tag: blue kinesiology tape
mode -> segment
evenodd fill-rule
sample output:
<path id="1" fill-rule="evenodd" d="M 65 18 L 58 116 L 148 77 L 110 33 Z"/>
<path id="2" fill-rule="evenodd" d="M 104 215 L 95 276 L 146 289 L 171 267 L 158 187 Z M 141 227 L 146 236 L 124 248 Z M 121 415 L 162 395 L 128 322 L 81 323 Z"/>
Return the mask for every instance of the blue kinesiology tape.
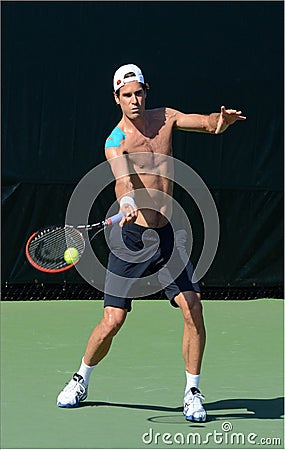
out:
<path id="1" fill-rule="evenodd" d="M 115 127 L 111 134 L 110 135 L 107 139 L 105 145 L 105 149 L 112 147 L 119 147 L 121 143 L 126 137 L 125 133 L 118 127 Z"/>

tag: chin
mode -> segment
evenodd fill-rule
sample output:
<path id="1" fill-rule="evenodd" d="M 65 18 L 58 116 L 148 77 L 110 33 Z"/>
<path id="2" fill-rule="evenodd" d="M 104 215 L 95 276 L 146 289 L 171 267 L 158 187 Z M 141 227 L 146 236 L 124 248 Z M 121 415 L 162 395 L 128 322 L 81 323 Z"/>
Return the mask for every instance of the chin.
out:
<path id="1" fill-rule="evenodd" d="M 138 118 L 142 117 L 141 113 L 140 112 L 136 112 L 134 113 L 130 113 L 128 117 L 133 120 Z"/>

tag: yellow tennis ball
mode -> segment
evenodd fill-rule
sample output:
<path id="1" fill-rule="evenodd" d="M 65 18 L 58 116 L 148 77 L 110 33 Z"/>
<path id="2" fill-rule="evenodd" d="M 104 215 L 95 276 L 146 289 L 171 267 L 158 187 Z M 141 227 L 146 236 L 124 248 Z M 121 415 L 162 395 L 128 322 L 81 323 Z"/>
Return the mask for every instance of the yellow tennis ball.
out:
<path id="1" fill-rule="evenodd" d="M 68 264 L 72 264 L 76 262 L 78 260 L 79 254 L 78 250 L 76 248 L 72 247 L 69 248 L 68 247 L 64 253 L 64 259 Z"/>

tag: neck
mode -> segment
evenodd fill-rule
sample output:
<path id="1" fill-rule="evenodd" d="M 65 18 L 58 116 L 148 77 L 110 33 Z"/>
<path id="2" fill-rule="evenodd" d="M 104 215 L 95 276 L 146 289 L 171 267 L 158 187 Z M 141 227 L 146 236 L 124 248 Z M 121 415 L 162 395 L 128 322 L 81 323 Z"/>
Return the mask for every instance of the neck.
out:
<path id="1" fill-rule="evenodd" d="M 145 113 L 144 115 L 136 118 L 132 119 L 124 115 L 123 118 L 123 120 L 127 127 L 134 127 L 140 131 L 140 132 L 145 133 L 147 128 L 147 121 Z"/>

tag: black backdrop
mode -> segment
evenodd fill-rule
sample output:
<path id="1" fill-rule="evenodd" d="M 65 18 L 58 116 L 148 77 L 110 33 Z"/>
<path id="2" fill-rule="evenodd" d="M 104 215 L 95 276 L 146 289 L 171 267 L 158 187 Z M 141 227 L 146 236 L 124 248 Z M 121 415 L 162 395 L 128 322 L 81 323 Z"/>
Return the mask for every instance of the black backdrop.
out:
<path id="1" fill-rule="evenodd" d="M 173 140 L 175 156 L 191 166 L 204 180 L 214 196 L 219 212 L 221 228 L 220 245 L 214 262 L 203 281 L 206 286 L 276 286 L 282 284 L 283 274 L 283 2 L 76 2 L 5 2 L 1 4 L 2 14 L 2 280 L 11 283 L 33 283 L 35 279 L 49 283 L 82 281 L 75 270 L 55 276 L 39 273 L 28 264 L 24 255 L 25 241 L 32 231 L 47 224 L 63 222 L 70 194 L 85 173 L 104 160 L 104 141 L 120 117 L 112 96 L 112 78 L 114 70 L 121 64 L 133 62 L 141 66 L 151 87 L 148 97 L 148 107 L 169 106 L 187 112 L 207 113 L 219 110 L 221 105 L 242 109 L 248 120 L 237 124 L 221 136 L 176 132 Z M 184 192 L 177 186 L 175 196 L 191 218 L 194 235 L 194 261 L 201 249 L 203 234 L 201 221 Z M 99 205 L 100 217 L 114 200 L 112 185 Z"/>

